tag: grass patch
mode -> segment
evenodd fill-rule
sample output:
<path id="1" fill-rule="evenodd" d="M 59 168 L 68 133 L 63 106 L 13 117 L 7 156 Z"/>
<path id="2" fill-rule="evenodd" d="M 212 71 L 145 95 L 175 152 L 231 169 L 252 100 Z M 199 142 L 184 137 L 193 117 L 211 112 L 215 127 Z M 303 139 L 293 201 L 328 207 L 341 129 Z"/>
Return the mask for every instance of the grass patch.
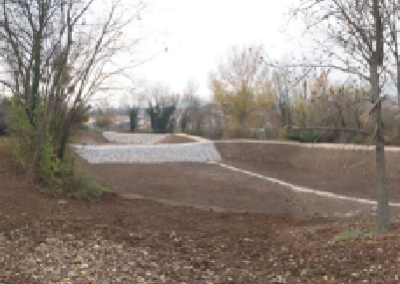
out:
<path id="1" fill-rule="evenodd" d="M 107 129 L 95 126 L 92 126 L 88 127 L 87 131 L 92 132 L 100 132 L 107 131 Z"/>
<path id="2" fill-rule="evenodd" d="M 4 136 L 0 136 L 0 145 L 2 145 L 2 146 L 8 143 L 9 142 L 9 138 Z"/>
<path id="3" fill-rule="evenodd" d="M 355 238 L 365 236 L 375 236 L 380 234 L 384 234 L 386 232 L 382 232 L 373 227 L 374 228 L 364 229 L 350 229 L 343 232 L 342 232 L 335 237 L 337 238 Z"/>
<path id="4" fill-rule="evenodd" d="M 88 170 L 88 163 L 81 157 L 74 153 L 70 153 L 73 157 L 74 163 L 73 168 L 74 175 L 71 181 L 72 188 L 73 190 L 70 197 L 84 198 L 86 199 L 93 200 L 101 198 L 104 193 L 110 192 L 114 192 L 112 189 L 105 186 L 94 180 L 91 176 Z"/>
<path id="5" fill-rule="evenodd" d="M 98 199 L 102 196 L 104 192 L 113 192 L 111 189 L 104 186 L 94 180 L 86 175 L 81 174 L 77 176 L 75 181 L 76 185 L 79 189 L 75 194 L 79 197 L 84 197 L 90 200 L 93 200 Z"/>

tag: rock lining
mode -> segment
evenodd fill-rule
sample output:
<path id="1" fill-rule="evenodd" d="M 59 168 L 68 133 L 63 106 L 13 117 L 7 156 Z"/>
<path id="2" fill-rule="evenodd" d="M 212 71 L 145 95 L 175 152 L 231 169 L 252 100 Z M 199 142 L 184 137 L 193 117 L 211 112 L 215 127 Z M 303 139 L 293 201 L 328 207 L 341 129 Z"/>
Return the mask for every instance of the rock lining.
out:
<path id="1" fill-rule="evenodd" d="M 136 145 L 72 145 L 75 152 L 90 163 L 93 164 L 116 163 L 155 163 L 178 162 L 220 162 L 222 159 L 213 142 L 208 141 L 179 144 L 170 144 L 152 145 L 163 139 L 168 135 L 138 134 L 124 134 L 105 132 L 104 137 L 112 142 L 121 143 L 136 142 Z M 142 145 L 137 144 L 142 143 Z"/>
<path id="2" fill-rule="evenodd" d="M 170 135 L 168 134 L 135 134 L 125 133 L 107 132 L 103 132 L 103 136 L 110 142 L 122 144 L 144 144 L 148 145 L 150 144 L 154 144 L 168 136 Z"/>

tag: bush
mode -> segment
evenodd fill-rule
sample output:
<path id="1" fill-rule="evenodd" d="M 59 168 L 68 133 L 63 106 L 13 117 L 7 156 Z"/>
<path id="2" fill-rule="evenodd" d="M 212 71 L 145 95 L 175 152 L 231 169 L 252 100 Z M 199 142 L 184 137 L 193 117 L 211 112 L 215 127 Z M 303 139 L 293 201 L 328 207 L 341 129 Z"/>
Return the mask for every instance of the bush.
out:
<path id="1" fill-rule="evenodd" d="M 12 144 L 12 149 L 14 160 L 24 174 L 28 174 L 33 161 L 33 157 L 39 136 L 39 131 L 43 116 L 44 110 L 43 102 L 39 102 L 33 116 L 33 120 L 34 124 L 31 123 L 24 108 L 18 104 L 19 97 L 15 96 L 11 109 L 8 130 L 9 133 L 16 138 Z M 49 129 L 46 130 L 40 150 L 38 163 L 34 173 L 29 173 L 34 175 L 33 177 L 41 182 L 41 184 L 47 187 L 53 192 L 60 192 L 62 191 L 61 187 L 62 183 L 60 179 L 60 161 L 56 154 L 58 145 L 54 145 L 51 135 L 49 133 Z"/>
<path id="2" fill-rule="evenodd" d="M 300 135 L 289 135 L 287 136 L 287 140 L 297 141 L 301 143 L 320 143 L 321 141 L 321 137 L 319 133 L 306 133 L 308 134 Z"/>
<path id="3" fill-rule="evenodd" d="M 92 179 L 84 175 L 80 175 L 76 177 L 75 178 L 75 184 L 79 191 L 71 194 L 74 195 L 72 196 L 81 198 L 82 197 L 87 199 L 92 200 L 100 198 L 103 194 L 103 192 L 109 192 L 110 190 L 98 183 Z"/>
<path id="4" fill-rule="evenodd" d="M 85 113 L 86 114 L 81 115 L 80 120 L 80 124 L 88 123 L 89 121 L 89 115 Z"/>
<path id="5" fill-rule="evenodd" d="M 109 115 L 97 115 L 96 118 L 96 125 L 101 128 L 105 129 L 109 129 L 113 127 L 114 123 L 112 117 Z"/>
<path id="6" fill-rule="evenodd" d="M 288 139 L 287 130 L 285 128 L 281 128 L 280 130 L 279 128 L 278 137 L 279 139 L 283 139 L 284 140 Z"/>
<path id="7" fill-rule="evenodd" d="M 30 120 L 24 107 L 18 104 L 19 99 L 16 95 L 11 109 L 7 131 L 12 137 L 12 149 L 14 161 L 21 173 L 27 175 L 29 179 L 38 183 L 52 193 L 65 193 L 82 196 L 88 199 L 94 199 L 100 197 L 107 189 L 87 177 L 75 175 L 75 156 L 71 149 L 67 147 L 62 160 L 57 157 L 60 146 L 54 139 L 48 126 L 45 130 L 40 149 L 38 158 L 32 173 L 33 158 L 37 146 L 44 115 L 45 107 L 44 102 L 40 99 L 34 112 L 33 117 L 33 122 Z"/>
<path id="8" fill-rule="evenodd" d="M 363 137 L 363 136 L 358 135 L 356 136 L 349 137 L 346 139 L 346 143 L 352 144 L 356 144 L 360 145 L 367 144 L 369 139 L 367 137 Z"/>

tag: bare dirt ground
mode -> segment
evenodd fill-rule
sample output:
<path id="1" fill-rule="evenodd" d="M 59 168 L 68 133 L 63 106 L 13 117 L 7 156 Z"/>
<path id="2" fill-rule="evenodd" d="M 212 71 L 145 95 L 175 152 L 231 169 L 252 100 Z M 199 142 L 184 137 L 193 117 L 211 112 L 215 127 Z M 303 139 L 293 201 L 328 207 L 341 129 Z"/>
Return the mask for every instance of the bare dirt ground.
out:
<path id="1" fill-rule="evenodd" d="M 280 247 L 285 236 L 292 238 L 286 231 L 296 228 L 301 229 L 310 224 L 323 226 L 334 221 L 322 218 L 312 220 L 294 219 L 284 214 L 277 215 L 238 213 L 222 213 L 205 211 L 183 206 L 170 206 L 144 199 L 127 200 L 108 193 L 99 201 L 93 203 L 77 200 L 69 200 L 64 204 L 58 203 L 61 197 L 40 193 L 38 189 L 21 180 L 11 162 L 10 148 L 2 146 L 0 152 L 0 283 L 47 283 L 48 279 L 31 277 L 34 275 L 46 275 L 43 262 L 51 267 L 51 253 L 45 256 L 48 260 L 36 258 L 32 259 L 37 267 L 27 277 L 26 256 L 45 248 L 56 235 L 63 239 L 67 235 L 69 240 L 64 240 L 64 246 L 72 242 L 82 244 L 94 236 L 123 245 L 126 250 L 141 248 L 158 256 L 151 262 L 132 267 L 132 272 L 142 279 L 149 276 L 162 276 L 163 281 L 141 282 L 136 283 L 165 283 L 165 278 L 168 283 L 204 283 L 200 275 L 216 275 L 219 280 L 212 283 L 268 283 L 268 279 L 275 277 L 272 266 L 264 261 L 271 257 L 270 251 L 273 246 Z M 174 267 L 169 270 L 155 271 L 150 264 L 157 263 L 161 266 L 178 260 L 192 267 L 192 271 Z M 108 266 L 96 268 L 95 273 L 113 268 Z M 151 179 L 153 172 L 146 172 L 147 179 Z M 316 238 L 307 232 L 307 238 L 311 240 Z M 61 276 L 56 283 L 63 283 Z M 116 274 L 111 280 L 119 278 Z M 104 249 L 115 249 L 115 244 L 113 247 Z M 82 283 L 70 281 L 68 283 Z M 69 262 L 63 264 L 70 266 Z"/>
<path id="2" fill-rule="evenodd" d="M 217 210 L 280 213 L 306 217 L 315 216 L 333 216 L 351 214 L 371 215 L 372 205 L 363 205 L 353 202 L 319 197 L 311 194 L 294 192 L 287 187 L 226 169 L 216 165 L 192 163 L 146 164 L 87 165 L 86 167 L 95 178 L 110 187 L 123 196 L 133 198 L 148 198 L 173 204 L 182 204 L 204 208 L 213 208 Z M 294 144 L 243 143 L 239 142 L 232 143 L 216 142 L 216 146 L 223 159 L 222 163 L 302 186 L 346 196 L 375 200 L 375 183 L 374 153 L 370 151 L 357 151 L 299 147 Z M 389 181 L 391 188 L 391 201 L 400 202 L 400 191 L 394 190 L 400 182 L 400 152 L 390 152 L 387 157 Z M 195 141 L 191 137 L 174 135 L 169 135 L 159 143 L 189 143 Z M 152 179 L 147 179 L 148 172 L 152 172 Z M 101 143 L 102 137 L 94 142 Z M 393 209 L 396 215 L 400 210 Z"/>
<path id="3" fill-rule="evenodd" d="M 75 142 L 77 142 L 84 145 L 97 145 L 108 144 L 108 145 L 112 144 L 119 145 L 116 143 L 112 143 L 107 140 L 103 135 L 102 132 L 89 131 L 82 131 L 80 130 L 75 133 L 74 138 L 75 138 Z M 196 140 L 191 138 L 190 136 L 182 135 L 169 135 L 163 139 L 156 144 L 172 144 L 191 143 L 196 142 Z M 123 132 L 124 131 L 119 131 L 119 133 L 132 133 L 127 131 Z"/>
<path id="4" fill-rule="evenodd" d="M 103 136 L 102 132 L 88 131 L 82 131 L 80 130 L 76 132 L 74 136 L 75 140 L 81 144 L 86 145 L 96 145 L 107 144 L 110 142 Z"/>
<path id="5" fill-rule="evenodd" d="M 157 143 L 158 144 L 176 144 L 187 143 L 191 143 L 196 142 L 196 141 L 190 138 L 185 136 L 173 135 L 168 135 L 168 136 Z"/>
<path id="6" fill-rule="evenodd" d="M 255 143 L 221 143 L 215 143 L 223 158 L 224 163 L 271 177 L 277 178 L 295 184 L 342 195 L 375 200 L 376 194 L 375 153 L 371 151 L 348 150 L 299 147 L 295 145 Z M 386 154 L 389 187 L 391 188 L 390 195 L 390 200 L 394 202 L 400 202 L 400 193 L 397 189 L 400 183 L 400 152 L 391 151 Z"/>
<path id="7" fill-rule="evenodd" d="M 55 235 L 74 237 L 74 243 L 83 244 L 94 236 L 115 242 L 110 251 L 122 244 L 125 251 L 146 250 L 141 256 L 134 255 L 130 269 L 136 280 L 127 283 L 185 283 L 190 284 L 219 283 L 243 284 L 256 283 L 336 283 L 398 283 L 400 263 L 400 223 L 394 218 L 390 233 L 374 235 L 363 234 L 350 238 L 339 238 L 338 234 L 351 228 L 368 229 L 374 225 L 373 217 L 368 216 L 369 206 L 360 206 L 353 203 L 294 193 L 284 187 L 224 169 L 216 165 L 191 164 L 135 165 L 81 165 L 93 178 L 114 188 L 123 198 L 113 194 L 106 194 L 100 201 L 92 202 L 68 199 L 66 203 L 59 204 L 60 197 L 41 193 L 18 176 L 11 162 L 10 146 L 0 144 L 0 283 L 49 283 L 45 278 L 21 277 L 29 274 L 22 259 L 47 245 L 47 240 Z M 299 153 L 293 148 L 264 148 L 260 146 L 217 144 L 225 162 L 270 175 L 274 175 L 323 190 L 330 190 L 347 185 L 347 190 L 337 189 L 340 193 L 364 197 L 373 196 L 365 187 L 371 182 L 374 169 L 370 167 L 371 156 L 361 157 L 356 164 L 350 163 L 354 157 L 347 153 L 311 152 Z M 347 211 L 356 208 L 362 210 L 365 214 L 351 218 L 326 218 L 322 216 L 339 210 Z M 119 279 L 120 267 L 109 265 L 95 269 L 94 275 L 109 269 L 112 276 L 106 282 L 91 283 L 114 283 Z M 396 183 L 397 157 L 388 156 L 389 172 L 392 186 Z M 34 258 L 37 268 L 36 273 L 44 271 L 43 259 Z M 344 177 L 345 183 L 337 179 L 348 172 L 358 178 Z M 54 283 L 88 283 L 60 279 Z M 306 169 L 303 174 L 292 176 L 302 166 Z M 347 170 L 341 170 L 344 160 L 348 166 Z M 71 241 L 66 239 L 62 245 L 66 247 Z M 284 163 L 288 163 L 290 169 L 285 171 Z M 100 144 L 99 137 L 91 137 Z M 144 261 L 151 255 L 151 262 Z M 391 197 L 398 198 L 394 191 Z M 177 263 L 183 264 L 178 270 Z M 336 183 L 336 188 L 329 184 Z M 361 166 L 362 170 L 354 169 Z"/>

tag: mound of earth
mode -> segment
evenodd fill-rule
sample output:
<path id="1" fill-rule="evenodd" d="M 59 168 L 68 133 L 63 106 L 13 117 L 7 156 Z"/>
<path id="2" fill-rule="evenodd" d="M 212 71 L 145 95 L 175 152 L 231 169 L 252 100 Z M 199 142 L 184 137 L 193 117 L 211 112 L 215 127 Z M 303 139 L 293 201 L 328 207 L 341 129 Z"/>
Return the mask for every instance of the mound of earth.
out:
<path id="1" fill-rule="evenodd" d="M 177 135 L 168 135 L 168 136 L 158 142 L 157 144 L 176 144 L 191 143 L 196 142 L 196 141 L 188 137 L 181 136 Z"/>

